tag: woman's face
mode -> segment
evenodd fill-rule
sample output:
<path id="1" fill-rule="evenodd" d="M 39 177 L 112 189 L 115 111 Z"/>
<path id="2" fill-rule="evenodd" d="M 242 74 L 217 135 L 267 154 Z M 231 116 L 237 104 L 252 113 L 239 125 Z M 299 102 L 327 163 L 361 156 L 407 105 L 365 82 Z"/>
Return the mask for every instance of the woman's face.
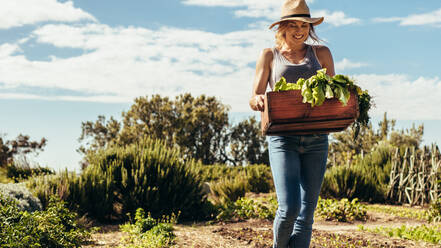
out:
<path id="1" fill-rule="evenodd" d="M 294 44 L 303 43 L 308 39 L 310 28 L 310 24 L 302 21 L 289 21 L 287 24 L 287 28 L 285 33 L 285 37 L 287 44 L 292 43 Z"/>

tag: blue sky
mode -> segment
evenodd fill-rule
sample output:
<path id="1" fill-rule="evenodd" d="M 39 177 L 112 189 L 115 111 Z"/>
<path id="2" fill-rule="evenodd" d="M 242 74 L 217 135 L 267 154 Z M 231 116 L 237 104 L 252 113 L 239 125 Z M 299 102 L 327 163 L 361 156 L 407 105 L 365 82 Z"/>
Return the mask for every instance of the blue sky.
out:
<path id="1" fill-rule="evenodd" d="M 42 165 L 58 169 L 77 169 L 81 157 L 75 150 L 79 145 L 77 139 L 81 133 L 81 122 L 97 119 L 97 115 L 113 116 L 119 119 L 122 112 L 129 108 L 135 97 L 156 94 L 172 97 L 188 91 L 195 95 L 204 94 L 218 97 L 222 102 L 229 105 L 234 116 L 245 116 L 253 114 L 246 105 L 251 92 L 255 62 L 261 50 L 274 45 L 274 31 L 268 30 L 269 24 L 278 19 L 282 0 L 170 0 L 158 1 L 76 0 L 72 1 L 48 0 L 15 0 L 2 2 L 0 9 L 0 133 L 7 139 L 15 138 L 19 133 L 28 134 L 35 140 L 45 137 L 49 140 L 45 151 L 33 159 Z M 332 51 L 337 73 L 349 75 L 374 96 L 376 106 L 370 113 L 376 121 L 386 112 L 390 118 L 398 119 L 397 126 L 408 129 L 413 123 L 426 125 L 424 143 L 441 142 L 441 135 L 438 129 L 441 124 L 441 73 L 439 66 L 441 35 L 441 3 L 437 0 L 416 1 L 310 0 L 309 5 L 313 16 L 325 16 L 325 22 L 317 27 L 317 33 Z"/>

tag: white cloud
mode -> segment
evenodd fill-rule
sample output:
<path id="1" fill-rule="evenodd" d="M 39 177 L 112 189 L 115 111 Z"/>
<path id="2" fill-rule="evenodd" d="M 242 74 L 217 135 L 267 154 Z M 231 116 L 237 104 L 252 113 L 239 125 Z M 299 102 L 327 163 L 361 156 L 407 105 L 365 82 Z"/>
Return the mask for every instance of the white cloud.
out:
<path id="1" fill-rule="evenodd" d="M 264 0 L 258 0 L 260 1 L 252 0 L 183 0 L 183 3 L 189 5 L 194 5 L 212 7 L 219 7 L 242 8 L 234 11 L 235 15 L 239 17 L 265 18 L 272 21 L 278 20 L 280 17 L 280 9 L 284 1 Z M 324 16 L 326 22 L 334 26 L 338 26 L 354 24 L 360 22 L 360 19 L 356 18 L 347 17 L 344 12 L 340 11 L 331 12 L 327 10 L 322 10 L 314 11 L 311 7 L 312 11 L 312 16 Z M 308 1 L 309 5 L 315 1 Z"/>
<path id="2" fill-rule="evenodd" d="M 159 94 L 172 97 L 188 91 L 194 95 L 204 94 L 218 97 L 224 103 L 230 105 L 235 112 L 249 111 L 248 102 L 255 70 L 250 65 L 255 62 L 262 48 L 272 46 L 274 34 L 270 31 L 252 30 L 219 34 L 195 30 L 187 30 L 165 27 L 158 30 L 130 27 L 118 27 L 114 28 L 100 24 L 90 24 L 74 27 L 61 25 L 46 25 L 35 30 L 26 44 L 33 42 L 50 44 L 62 48 L 75 48 L 84 50 L 84 54 L 75 57 L 65 58 L 52 57 L 50 61 L 30 61 L 20 48 L 21 43 L 0 45 L 0 81 L 6 89 L 15 89 L 13 93 L 2 92 L 0 98 L 20 98 L 54 100 L 108 102 L 131 102 L 133 98 L 144 95 Z M 438 108 L 441 104 L 441 80 L 437 78 L 419 78 L 411 81 L 406 75 L 390 74 L 386 75 L 362 74 L 354 76 L 359 84 L 373 95 L 377 107 L 372 111 L 372 115 L 381 117 L 382 113 L 387 111 L 394 119 L 441 119 L 441 113 Z M 19 92 L 21 87 L 56 88 L 86 93 L 80 96 L 61 95 L 51 96 Z M 341 70 L 365 66 L 366 64 L 345 59 L 336 63 L 337 70 Z"/>
<path id="3" fill-rule="evenodd" d="M 258 0 L 260 1 L 252 0 L 183 0 L 183 3 L 187 5 L 191 5 L 211 7 L 219 7 L 242 8 L 234 12 L 237 17 L 247 17 L 258 18 L 263 17 L 271 20 L 275 20 L 280 18 L 280 8 L 282 5 L 282 1 L 266 0 Z"/>
<path id="4" fill-rule="evenodd" d="M 20 47 L 16 44 L 4 43 L 5 44 L 0 44 L 0 58 L 5 57 L 7 57 L 17 52 L 19 52 L 21 51 Z"/>
<path id="5" fill-rule="evenodd" d="M 346 58 L 342 58 L 344 59 L 335 63 L 335 69 L 338 71 L 343 71 L 349 69 L 358 68 L 363 67 L 368 65 L 366 63 L 356 62 L 350 61 L 350 60 Z"/>
<path id="6" fill-rule="evenodd" d="M 441 9 L 439 9 L 432 12 L 425 13 L 421 14 L 413 14 L 406 17 L 397 17 L 381 18 L 377 18 L 373 19 L 375 23 L 376 22 L 400 22 L 401 27 L 402 26 L 412 26 L 429 25 L 439 27 L 441 27 Z"/>
<path id="7" fill-rule="evenodd" d="M 312 14 L 314 16 L 324 16 L 325 18 L 325 22 L 338 27 L 338 26 L 349 25 L 359 23 L 361 22 L 361 20 L 357 18 L 347 17 L 345 13 L 341 11 L 337 11 L 331 12 L 327 10 L 321 10 L 317 11 L 313 11 Z"/>
<path id="8" fill-rule="evenodd" d="M 381 117 L 384 112 L 388 112 L 388 116 L 395 119 L 408 120 L 428 120 L 432 119 L 441 120 L 441 112 L 439 108 L 441 105 L 441 79 L 437 77 L 431 78 L 420 77 L 414 80 L 410 80 L 406 75 L 394 74 L 381 75 L 371 74 L 361 74 L 359 75 L 354 75 L 355 80 L 363 89 L 367 89 L 375 102 L 376 106 L 371 112 L 372 116 Z"/>
<path id="9" fill-rule="evenodd" d="M 0 93 L 0 99 L 29 99 L 36 100 L 57 101 L 61 101 L 84 102 L 101 102 L 106 103 L 110 102 L 115 103 L 124 103 L 129 102 L 133 100 L 132 98 L 127 98 L 115 96 L 101 95 L 94 96 L 90 97 L 76 96 L 44 96 L 33 94 L 11 93 Z"/>
<path id="10" fill-rule="evenodd" d="M 25 25 L 34 24 L 41 22 L 49 21 L 74 22 L 85 20 L 96 21 L 96 19 L 90 14 L 80 9 L 73 6 L 73 2 L 69 1 L 62 3 L 55 0 L 12 0 L 7 1 L 2 1 L 0 9 L 0 29 L 8 29 L 13 27 L 17 27 Z"/>
<path id="11" fill-rule="evenodd" d="M 252 30 L 218 34 L 195 30 L 185 30 L 165 27 L 158 30 L 130 27 L 118 27 L 114 28 L 100 24 L 89 24 L 81 26 L 57 25 L 50 24 L 37 29 L 32 34 L 26 45 L 48 44 L 61 48 L 69 48 L 84 49 L 84 54 L 68 58 L 51 57 L 51 61 L 30 61 L 19 49 L 21 44 L 3 44 L 0 49 L 0 81 L 8 88 L 16 88 L 15 95 L 5 94 L 0 95 L 3 98 L 38 98 L 50 100 L 97 101 L 119 102 L 132 99 L 141 95 L 159 94 L 173 96 L 186 92 L 196 95 L 203 94 L 217 96 L 226 104 L 232 106 L 235 111 L 248 111 L 248 97 L 250 96 L 254 70 L 250 65 L 256 61 L 261 49 L 272 45 L 274 34 L 270 31 Z M 31 87 L 54 88 L 83 92 L 88 96 L 39 96 L 19 93 L 20 87 Z"/>

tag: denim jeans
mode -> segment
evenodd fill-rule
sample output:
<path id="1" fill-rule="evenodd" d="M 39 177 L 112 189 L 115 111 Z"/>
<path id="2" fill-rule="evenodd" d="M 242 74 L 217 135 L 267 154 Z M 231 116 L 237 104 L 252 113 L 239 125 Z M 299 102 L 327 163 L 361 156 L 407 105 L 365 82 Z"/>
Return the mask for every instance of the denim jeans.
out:
<path id="1" fill-rule="evenodd" d="M 311 237 L 314 211 L 316 207 L 326 167 L 328 148 L 328 134 L 314 134 L 312 135 L 286 136 L 268 136 L 269 151 L 270 163 L 277 196 L 278 207 L 274 221 L 273 231 L 274 233 L 274 248 L 305 248 L 309 247 Z"/>

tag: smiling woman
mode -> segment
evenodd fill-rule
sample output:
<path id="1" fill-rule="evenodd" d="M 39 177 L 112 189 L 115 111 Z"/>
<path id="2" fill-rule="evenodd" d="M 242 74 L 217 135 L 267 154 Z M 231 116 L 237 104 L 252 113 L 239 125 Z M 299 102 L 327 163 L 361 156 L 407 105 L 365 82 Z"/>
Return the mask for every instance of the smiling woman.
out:
<path id="1" fill-rule="evenodd" d="M 312 135 L 298 135 L 272 136 L 268 137 L 270 163 L 277 196 L 278 207 L 274 221 L 274 248 L 284 248 L 288 247 L 305 248 L 309 247 L 312 231 L 313 218 L 325 170 L 328 150 L 328 134 L 314 134 Z M 257 63 L 252 96 L 249 103 L 251 108 L 256 111 L 264 111 L 264 95 L 268 85 L 273 89 L 276 82 L 283 76 L 288 82 L 296 82 L 300 78 L 308 78 L 316 74 L 317 70 L 326 69 L 328 76 L 334 76 L 334 65 L 332 56 L 330 51 L 326 46 L 310 45 L 305 42 L 310 38 L 316 41 L 320 40 L 315 34 L 313 26 L 322 23 L 324 18 L 312 18 L 305 0 L 286 0 L 282 8 L 281 20 L 272 24 L 270 28 L 279 24 L 276 35 L 276 47 L 264 49 Z"/>

